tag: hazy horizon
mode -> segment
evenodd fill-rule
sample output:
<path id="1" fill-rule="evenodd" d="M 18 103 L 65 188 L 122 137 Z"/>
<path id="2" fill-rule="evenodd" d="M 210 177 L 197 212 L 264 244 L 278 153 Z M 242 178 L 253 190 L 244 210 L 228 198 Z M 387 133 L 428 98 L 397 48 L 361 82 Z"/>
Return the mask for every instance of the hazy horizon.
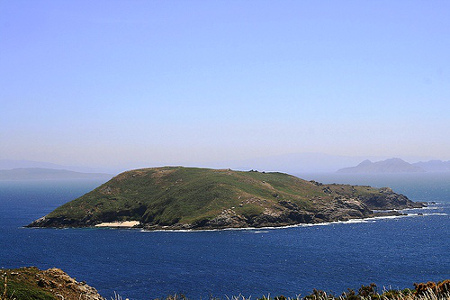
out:
<path id="1" fill-rule="evenodd" d="M 205 163 L 186 163 L 176 164 L 152 162 L 132 162 L 115 165 L 104 166 L 100 165 L 61 165 L 50 162 L 23 160 L 16 160 L 0 159 L 0 170 L 27 168 L 62 169 L 86 173 L 98 173 L 117 174 L 128 170 L 142 168 L 170 166 L 198 167 L 205 168 L 228 169 L 247 171 L 252 170 L 266 171 L 270 172 L 275 171 L 293 174 L 320 173 L 334 173 L 343 168 L 353 167 L 368 159 L 373 162 L 378 162 L 394 158 L 392 157 L 362 157 L 338 156 L 321 153 L 292 153 L 290 154 L 251 158 L 242 160 L 218 161 L 213 161 Z M 411 164 L 432 161 L 436 159 L 413 157 L 407 159 L 399 158 Z"/>
<path id="2" fill-rule="evenodd" d="M 43 161 L 61 165 L 111 169 L 142 164 L 217 166 L 224 162 L 236 162 L 309 153 L 366 159 L 399 157 L 410 162 L 433 159 L 450 160 L 450 100 L 450 36 L 449 1 L 386 1 L 368 2 L 346 1 L 240 1 L 132 1 L 19 1 L 0 1 L 0 106 L 0 159 Z"/>

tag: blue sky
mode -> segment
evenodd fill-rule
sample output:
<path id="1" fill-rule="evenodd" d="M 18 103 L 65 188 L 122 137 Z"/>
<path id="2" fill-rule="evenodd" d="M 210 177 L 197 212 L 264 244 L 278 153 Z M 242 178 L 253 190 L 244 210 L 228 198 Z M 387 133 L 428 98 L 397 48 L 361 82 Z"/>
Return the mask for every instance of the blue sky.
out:
<path id="1" fill-rule="evenodd" d="M 136 1 L 16 1 L 0 1 L 0 158 L 40 160 L 69 165 L 124 166 L 137 162 L 153 164 L 197 164 L 292 153 L 316 152 L 349 156 L 410 157 L 450 160 L 450 17 L 450 1 Z"/>

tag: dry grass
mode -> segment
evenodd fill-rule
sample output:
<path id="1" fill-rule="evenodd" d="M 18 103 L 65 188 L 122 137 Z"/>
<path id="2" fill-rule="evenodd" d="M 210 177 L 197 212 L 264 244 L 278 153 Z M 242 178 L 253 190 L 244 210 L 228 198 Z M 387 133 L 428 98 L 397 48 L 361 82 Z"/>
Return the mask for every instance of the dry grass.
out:
<path id="1" fill-rule="evenodd" d="M 4 276 L 4 281 L 3 292 L 0 296 L 0 300 L 17 300 L 14 296 L 14 292 L 10 295 L 8 297 L 8 280 L 7 276 Z"/>
<path id="2" fill-rule="evenodd" d="M 226 297 L 226 300 L 298 300 L 450 300 L 450 292 L 437 294 L 431 288 L 420 295 L 412 292 L 405 295 L 402 291 L 384 291 L 381 295 L 377 294 L 365 296 L 355 295 L 351 293 L 345 293 L 340 296 L 334 296 L 322 291 L 303 297 L 299 295 L 292 297 L 288 297 L 280 296 L 272 297 L 269 295 L 258 298 L 247 297 L 242 295 Z M 164 300 L 189 300 L 184 294 L 175 294 L 166 297 Z M 115 293 L 115 297 L 110 300 L 127 300 Z M 211 297 L 206 300 L 220 300 L 219 298 Z M 164 299 L 154 299 L 157 300 L 162 300 Z"/>
<path id="3" fill-rule="evenodd" d="M 291 297 L 286 297 L 282 295 L 273 297 L 270 295 L 255 298 L 239 295 L 230 297 L 226 296 L 225 300 L 319 300 L 450 300 L 450 280 L 446 280 L 439 282 L 431 282 L 414 284 L 414 290 L 407 289 L 401 290 L 384 290 L 379 292 L 375 284 L 371 284 L 367 286 L 362 286 L 356 291 L 350 289 L 346 292 L 338 296 L 318 290 L 314 289 L 312 293 L 306 296 L 298 295 Z M 9 281 L 6 272 L 0 275 L 0 300 L 53 299 L 56 297 L 43 293 L 43 289 L 35 288 L 13 281 Z M 158 300 L 189 300 L 189 298 L 183 294 L 174 294 Z M 114 300 L 128 300 L 128 298 L 124 298 L 114 291 L 114 296 L 109 299 Z M 221 299 L 211 296 L 206 300 L 219 300 Z"/>

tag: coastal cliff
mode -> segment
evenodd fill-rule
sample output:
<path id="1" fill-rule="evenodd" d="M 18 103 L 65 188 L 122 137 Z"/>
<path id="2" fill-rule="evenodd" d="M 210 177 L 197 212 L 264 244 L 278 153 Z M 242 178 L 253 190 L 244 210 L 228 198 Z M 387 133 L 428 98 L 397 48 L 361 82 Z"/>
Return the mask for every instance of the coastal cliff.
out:
<path id="1" fill-rule="evenodd" d="M 290 175 L 276 172 L 270 173 L 254 171 L 243 172 L 239 171 L 176 167 L 163 167 L 134 170 L 122 173 L 85 195 L 61 206 L 49 214 L 31 223 L 27 227 L 83 227 L 98 226 L 107 223 L 127 222 L 138 227 L 152 230 L 161 229 L 213 229 L 282 226 L 306 223 L 319 223 L 373 217 L 381 214 L 373 211 L 424 207 L 425 204 L 413 202 L 403 195 L 396 193 L 389 188 L 378 189 L 367 186 L 357 186 L 337 184 L 324 184 L 313 181 L 306 181 Z M 395 211 L 386 214 L 400 214 Z"/>

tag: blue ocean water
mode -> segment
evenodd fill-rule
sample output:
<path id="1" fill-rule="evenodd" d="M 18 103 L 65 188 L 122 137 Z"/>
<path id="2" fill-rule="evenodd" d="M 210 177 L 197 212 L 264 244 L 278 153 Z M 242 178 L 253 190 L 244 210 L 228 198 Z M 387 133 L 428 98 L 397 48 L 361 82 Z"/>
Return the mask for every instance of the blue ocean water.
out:
<path id="1" fill-rule="evenodd" d="M 450 279 L 450 174 L 427 174 L 360 176 L 337 174 L 301 174 L 300 177 L 330 183 L 366 184 L 379 187 L 388 186 L 416 201 L 437 202 L 428 209 L 410 211 L 409 217 L 368 220 L 353 222 L 274 229 L 212 231 L 194 232 L 149 232 L 125 229 L 30 229 L 21 227 L 46 214 L 58 206 L 87 192 L 102 183 L 98 181 L 0 181 L 0 268 L 13 268 L 33 265 L 42 268 L 59 267 L 72 276 L 97 288 L 101 294 L 109 299 L 116 292 L 122 296 L 137 300 L 152 299 L 182 292 L 192 299 L 207 298 L 211 295 L 222 298 L 240 294 L 254 298 L 269 294 L 291 296 L 310 293 L 314 287 L 339 294 L 350 288 L 357 288 L 362 284 L 376 283 L 379 287 L 406 288 L 417 282 Z"/>

